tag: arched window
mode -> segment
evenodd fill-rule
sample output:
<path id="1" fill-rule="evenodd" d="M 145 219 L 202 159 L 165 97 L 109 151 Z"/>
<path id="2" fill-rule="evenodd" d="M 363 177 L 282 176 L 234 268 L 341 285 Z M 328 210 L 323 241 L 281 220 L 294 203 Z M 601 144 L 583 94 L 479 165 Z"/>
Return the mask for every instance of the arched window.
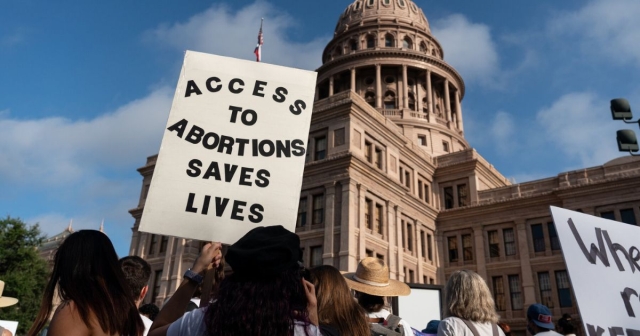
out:
<path id="1" fill-rule="evenodd" d="M 420 44 L 420 50 L 421 52 L 425 52 L 427 51 L 427 47 L 425 43 L 423 42 L 421 43 Z"/>
<path id="2" fill-rule="evenodd" d="M 385 6 L 389 6 L 390 4 L 390 0 L 383 0 L 383 3 Z"/>
<path id="3" fill-rule="evenodd" d="M 387 109 L 396 109 L 396 96 L 394 92 L 392 91 L 388 91 L 385 93 L 384 100 L 384 108 Z"/>
<path id="4" fill-rule="evenodd" d="M 357 51 L 358 49 L 358 44 L 356 40 L 355 39 L 351 39 L 349 43 L 350 47 L 350 51 L 353 52 Z"/>
<path id="5" fill-rule="evenodd" d="M 413 45 L 411 39 L 409 37 L 405 37 L 403 40 L 403 48 L 406 49 L 412 49 L 413 47 Z"/>
<path id="6" fill-rule="evenodd" d="M 405 1 L 403 0 L 398 0 L 398 5 L 399 3 L 400 7 L 404 7 L 403 8 L 405 7 Z"/>
<path id="7" fill-rule="evenodd" d="M 355 6 L 355 10 L 359 10 L 360 9 L 360 5 L 361 5 L 360 1 L 357 1 Z"/>
<path id="8" fill-rule="evenodd" d="M 409 93 L 408 95 L 409 107 L 412 111 L 415 111 L 416 107 L 415 97 L 413 93 Z"/>
<path id="9" fill-rule="evenodd" d="M 374 5 L 374 1 L 376 0 L 368 0 L 367 5 L 371 7 L 372 6 Z"/>
<path id="10" fill-rule="evenodd" d="M 394 39 L 393 35 L 389 34 L 388 33 L 385 37 L 385 47 L 394 47 Z"/>
<path id="11" fill-rule="evenodd" d="M 371 91 L 367 91 L 365 94 L 365 101 L 372 106 L 375 107 L 375 93 Z"/>
<path id="12" fill-rule="evenodd" d="M 372 35 L 367 35 L 366 40 L 366 47 L 369 49 L 375 48 L 375 37 Z"/>
<path id="13" fill-rule="evenodd" d="M 437 56 L 437 52 L 435 47 L 433 50 L 432 48 L 431 55 L 433 56 Z"/>

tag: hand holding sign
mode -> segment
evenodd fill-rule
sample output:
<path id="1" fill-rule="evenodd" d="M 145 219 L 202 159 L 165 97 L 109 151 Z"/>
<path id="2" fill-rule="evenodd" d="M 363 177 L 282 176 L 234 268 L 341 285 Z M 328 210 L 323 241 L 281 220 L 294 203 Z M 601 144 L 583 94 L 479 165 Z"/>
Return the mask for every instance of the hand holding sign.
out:
<path id="1" fill-rule="evenodd" d="M 225 243 L 233 243 L 245 233 L 257 226 L 281 225 L 294 232 L 297 206 L 300 190 L 315 86 L 316 72 L 311 72 L 187 51 L 184 63 L 141 221 L 139 231 L 203 240 L 215 239 Z"/>

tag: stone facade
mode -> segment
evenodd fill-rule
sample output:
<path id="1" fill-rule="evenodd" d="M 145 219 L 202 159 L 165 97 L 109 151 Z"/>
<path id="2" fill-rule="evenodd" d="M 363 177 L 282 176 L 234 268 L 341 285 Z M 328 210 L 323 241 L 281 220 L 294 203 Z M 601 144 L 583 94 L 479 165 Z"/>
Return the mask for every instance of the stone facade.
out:
<path id="1" fill-rule="evenodd" d="M 578 316 L 549 209 L 553 205 L 632 223 L 640 219 L 640 161 L 625 157 L 598 167 L 563 173 L 551 178 L 514 185 L 469 146 L 464 137 L 461 102 L 465 88 L 461 76 L 443 60 L 444 51 L 430 32 L 428 22 L 421 10 L 410 0 L 358 0 L 351 4 L 340 17 L 333 40 L 326 47 L 320 67 L 296 227 L 304 252 L 304 263 L 309 267 L 328 263 L 344 271 L 354 271 L 359 260 L 367 256 L 376 256 L 387 261 L 393 279 L 416 283 L 444 284 L 449 274 L 458 269 L 472 269 L 485 278 L 494 295 L 499 313 L 517 334 L 525 334 L 525 309 L 530 303 L 543 302 L 553 310 L 555 322 L 564 312 Z M 197 256 L 201 242 L 142 233 L 137 230 L 156 159 L 153 155 L 139 171 L 144 178 L 138 207 L 130 211 L 135 219 L 130 253 L 149 260 L 153 270 L 147 302 L 162 303 L 178 286 L 185 271 Z"/>

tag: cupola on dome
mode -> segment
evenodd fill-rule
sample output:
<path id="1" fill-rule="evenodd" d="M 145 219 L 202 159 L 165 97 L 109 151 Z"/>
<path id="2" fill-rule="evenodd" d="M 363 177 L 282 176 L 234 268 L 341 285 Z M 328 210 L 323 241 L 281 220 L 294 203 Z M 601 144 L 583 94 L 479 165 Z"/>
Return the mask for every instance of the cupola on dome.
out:
<path id="1" fill-rule="evenodd" d="M 422 10 L 411 0 L 356 0 L 346 8 L 338 21 L 335 31 L 336 35 L 342 33 L 350 28 L 368 24 L 389 23 L 404 24 L 409 25 L 430 33 L 428 22 Z"/>

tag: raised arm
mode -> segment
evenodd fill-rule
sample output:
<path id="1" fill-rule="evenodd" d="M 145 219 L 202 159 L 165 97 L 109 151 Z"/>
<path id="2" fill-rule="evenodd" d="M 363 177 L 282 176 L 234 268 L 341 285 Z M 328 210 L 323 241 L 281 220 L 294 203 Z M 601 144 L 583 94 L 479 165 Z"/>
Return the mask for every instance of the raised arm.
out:
<path id="1" fill-rule="evenodd" d="M 182 282 L 180 286 L 159 313 L 150 329 L 149 336 L 164 336 L 169 325 L 178 319 L 183 315 L 190 300 L 197 288 L 199 284 L 194 281 L 185 278 Z M 191 270 L 194 272 L 203 276 L 208 269 L 215 267 L 220 263 L 221 257 L 221 243 L 209 243 L 204 246 L 202 251 L 196 260 Z"/>

